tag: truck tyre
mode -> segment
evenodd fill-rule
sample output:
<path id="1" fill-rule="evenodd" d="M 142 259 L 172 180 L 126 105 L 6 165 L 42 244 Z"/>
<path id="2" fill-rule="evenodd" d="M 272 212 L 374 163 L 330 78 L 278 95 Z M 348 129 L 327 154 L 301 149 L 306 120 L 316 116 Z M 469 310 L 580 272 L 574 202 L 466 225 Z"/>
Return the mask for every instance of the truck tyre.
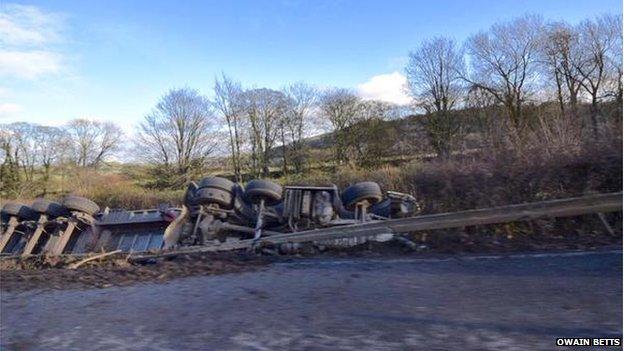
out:
<path id="1" fill-rule="evenodd" d="M 383 197 L 382 192 L 378 184 L 374 182 L 361 182 L 353 185 L 344 190 L 341 196 L 344 205 L 346 209 L 351 210 L 355 208 L 356 204 L 363 201 L 367 201 L 371 204 L 375 204 L 381 201 Z"/>
<path id="2" fill-rule="evenodd" d="M 216 177 L 210 176 L 212 177 L 206 177 L 201 180 L 198 185 L 197 184 L 198 189 L 207 188 L 213 188 L 220 189 L 227 192 L 232 193 L 235 183 L 225 178 L 220 177 Z"/>
<path id="3" fill-rule="evenodd" d="M 195 204 L 207 205 L 210 204 L 218 204 L 220 208 L 227 209 L 231 209 L 233 206 L 233 197 L 232 193 L 219 188 L 203 187 L 205 188 L 200 188 L 196 191 L 195 196 L 193 200 Z"/>
<path id="4" fill-rule="evenodd" d="M 37 198 L 31 206 L 32 209 L 41 214 L 45 214 L 53 218 L 65 215 L 69 213 L 66 207 L 61 204 L 57 202 L 47 200 L 42 198 Z"/>
<path id="5" fill-rule="evenodd" d="M 7 202 L 3 207 L 1 211 L 3 215 L 3 219 L 6 219 L 7 216 L 13 216 L 17 217 L 22 220 L 35 220 L 39 217 L 38 213 L 29 207 L 23 204 L 16 202 Z"/>
<path id="6" fill-rule="evenodd" d="M 72 195 L 69 195 L 63 199 L 63 205 L 67 208 L 72 211 L 76 211 L 85 213 L 92 216 L 97 213 L 100 209 L 98 205 L 94 202 L 86 198 Z"/>
<path id="7" fill-rule="evenodd" d="M 195 204 L 201 204 L 205 205 L 212 204 L 218 204 L 221 208 L 230 209 L 233 207 L 234 191 L 235 183 L 226 178 L 210 176 L 202 179 L 197 186 L 197 189 L 194 195 L 193 200 Z"/>
<path id="8" fill-rule="evenodd" d="M 265 200 L 265 205 L 269 206 L 273 206 L 279 203 L 282 199 L 282 187 L 279 185 L 270 181 L 257 179 L 251 181 L 246 185 L 245 190 L 245 196 L 251 203 L 255 204 L 259 204 L 261 200 Z"/>

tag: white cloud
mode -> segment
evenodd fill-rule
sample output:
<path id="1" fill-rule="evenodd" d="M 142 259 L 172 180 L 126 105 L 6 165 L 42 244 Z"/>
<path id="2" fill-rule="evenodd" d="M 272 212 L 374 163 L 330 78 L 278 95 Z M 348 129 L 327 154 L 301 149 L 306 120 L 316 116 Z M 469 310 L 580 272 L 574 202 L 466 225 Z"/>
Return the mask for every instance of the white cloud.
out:
<path id="1" fill-rule="evenodd" d="M 13 4 L 5 4 L 0 15 L 0 43 L 7 45 L 22 45 L 35 46 L 42 45 L 60 40 L 60 33 L 63 27 L 63 17 L 57 14 L 43 12 L 39 8 L 32 6 Z"/>
<path id="2" fill-rule="evenodd" d="M 371 77 L 367 82 L 358 85 L 357 89 L 359 93 L 364 99 L 371 100 L 379 100 L 404 105 L 410 104 L 411 99 L 405 92 L 405 88 L 407 84 L 407 78 L 397 71 L 394 72 L 387 74 L 382 74 Z"/>
<path id="3" fill-rule="evenodd" d="M 57 73 L 61 70 L 62 62 L 62 56 L 53 52 L 36 50 L 30 51 L 6 51 L 0 50 L 0 76 L 11 76 L 19 78 L 32 79 L 45 74 L 52 74 Z"/>
<path id="4" fill-rule="evenodd" d="M 0 16 L 0 77 L 6 77 L 33 80 L 43 75 L 59 73 L 62 67 L 63 59 L 62 54 L 53 48 L 53 44 L 61 41 L 61 34 L 65 19 L 60 15 L 42 11 L 38 7 L 12 4 L 4 4 Z"/>
<path id="5" fill-rule="evenodd" d="M 11 117 L 13 115 L 21 111 L 22 111 L 22 107 L 19 105 L 12 103 L 0 103 L 0 119 Z"/>

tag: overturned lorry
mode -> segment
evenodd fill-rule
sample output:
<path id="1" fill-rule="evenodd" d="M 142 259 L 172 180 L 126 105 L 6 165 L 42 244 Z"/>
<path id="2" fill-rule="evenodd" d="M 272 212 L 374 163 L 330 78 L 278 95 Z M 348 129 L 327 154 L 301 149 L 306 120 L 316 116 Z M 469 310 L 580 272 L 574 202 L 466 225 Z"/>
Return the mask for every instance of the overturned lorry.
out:
<path id="1" fill-rule="evenodd" d="M 107 208 L 101 211 L 98 205 L 88 199 L 69 195 L 59 203 L 37 198 L 30 206 L 13 202 L 6 203 L 2 210 L 2 234 L 0 240 L 0 253 L 4 255 L 20 255 L 25 256 L 39 254 L 55 255 L 107 251 L 140 252 L 177 249 L 181 247 L 215 245 L 252 240 L 256 242 L 265 237 L 289 233 L 303 233 L 324 228 L 353 225 L 377 221 L 413 216 L 418 208 L 415 198 L 407 194 L 389 191 L 384 194 L 377 183 L 371 182 L 356 183 L 340 192 L 337 186 L 281 186 L 270 181 L 257 179 L 249 182 L 244 186 L 221 177 L 206 177 L 197 183 L 193 182 L 188 186 L 181 209 L 162 206 L 158 209 L 144 210 L 112 210 Z"/>
<path id="2" fill-rule="evenodd" d="M 335 185 L 321 187 L 309 186 L 288 186 L 284 187 L 266 180 L 252 180 L 244 187 L 223 178 L 215 177 L 207 177 L 197 184 L 191 182 L 186 193 L 184 207 L 180 216 L 174 221 L 165 234 L 163 248 L 171 248 L 180 244 L 204 244 L 217 240 L 224 243 L 228 238 L 257 240 L 262 237 L 286 233 L 295 233 L 323 228 L 348 225 L 386 219 L 412 216 L 417 210 L 416 200 L 411 195 L 389 191 L 384 194 L 376 182 L 363 182 L 355 184 L 340 192 Z"/>
<path id="3" fill-rule="evenodd" d="M 415 198 L 407 194 L 392 191 L 382 192 L 378 184 L 371 182 L 356 183 L 341 191 L 334 185 L 324 186 L 281 186 L 266 180 L 251 180 L 245 186 L 220 177 L 207 177 L 198 182 L 189 184 L 180 208 L 163 207 L 147 210 L 100 210 L 98 205 L 87 199 L 70 195 L 58 203 L 38 198 L 29 206 L 13 202 L 6 203 L 1 211 L 0 254 L 12 256 L 79 254 L 94 252 L 132 252 L 134 261 L 184 253 L 246 249 L 257 250 L 267 246 L 283 249 L 304 243 L 314 243 L 324 246 L 352 246 L 371 240 L 382 241 L 394 239 L 412 248 L 415 244 L 401 234 L 440 229 L 595 214 L 611 235 L 617 235 L 604 214 L 622 211 L 622 193 L 593 194 L 577 197 L 447 213 L 417 215 L 419 209 Z"/>

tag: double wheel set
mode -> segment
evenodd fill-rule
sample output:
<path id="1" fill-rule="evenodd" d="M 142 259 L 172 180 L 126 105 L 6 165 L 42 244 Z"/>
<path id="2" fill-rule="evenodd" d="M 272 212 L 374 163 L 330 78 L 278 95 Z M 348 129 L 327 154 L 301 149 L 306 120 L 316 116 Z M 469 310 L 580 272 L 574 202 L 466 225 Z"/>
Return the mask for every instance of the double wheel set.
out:
<path id="1" fill-rule="evenodd" d="M 71 246 L 76 242 L 76 233 L 93 223 L 93 216 L 99 212 L 99 206 L 91 200 L 78 196 L 68 195 L 60 203 L 41 198 L 35 199 L 30 206 L 17 202 L 7 202 L 0 211 L 1 224 L 0 229 L 0 254 L 27 255 L 40 253 L 61 254 L 71 250 Z"/>

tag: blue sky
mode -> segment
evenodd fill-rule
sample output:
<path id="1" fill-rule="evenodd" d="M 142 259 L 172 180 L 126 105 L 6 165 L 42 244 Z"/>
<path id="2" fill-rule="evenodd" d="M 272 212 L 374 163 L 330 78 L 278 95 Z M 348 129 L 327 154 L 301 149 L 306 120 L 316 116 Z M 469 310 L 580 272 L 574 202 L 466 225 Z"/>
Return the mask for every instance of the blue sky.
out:
<path id="1" fill-rule="evenodd" d="M 169 88 L 189 86 L 210 96 L 215 75 L 222 71 L 246 85 L 279 88 L 290 82 L 303 81 L 322 87 L 333 86 L 353 88 L 364 96 L 400 102 L 405 99 L 400 90 L 403 66 L 408 52 L 425 38 L 441 35 L 453 37 L 460 41 L 477 31 L 486 29 L 495 22 L 509 19 L 527 13 L 541 14 L 545 19 L 560 19 L 575 23 L 585 18 L 606 13 L 622 13 L 620 0 L 596 0 L 578 1 L 548 0 L 396 1 L 392 0 L 378 1 L 303 1 L 293 0 L 271 1 L 130 1 L 62 0 L 15 2 L 0 0 L 0 123 L 22 121 L 58 125 L 77 117 L 116 121 L 129 131 Z"/>

